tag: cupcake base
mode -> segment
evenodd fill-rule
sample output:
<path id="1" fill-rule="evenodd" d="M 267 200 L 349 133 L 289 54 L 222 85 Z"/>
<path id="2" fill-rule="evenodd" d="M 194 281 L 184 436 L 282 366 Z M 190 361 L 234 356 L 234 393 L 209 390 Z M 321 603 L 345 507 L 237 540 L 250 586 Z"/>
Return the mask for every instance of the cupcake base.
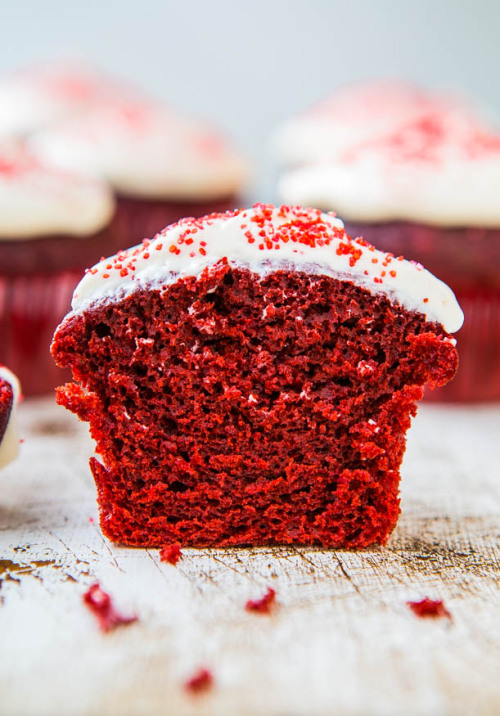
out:
<path id="1" fill-rule="evenodd" d="M 457 335 L 457 345 L 459 356 L 459 369 L 453 381 L 444 387 L 426 393 L 426 400 L 449 402 L 483 402 L 500 400 L 500 299 L 500 229 L 472 228 L 443 228 L 408 222 L 391 222 L 383 224 L 368 224 L 345 221 L 346 231 L 353 236 L 362 236 L 379 249 L 420 262 L 429 270 L 452 288 L 464 312 L 465 318 L 464 325 Z"/>

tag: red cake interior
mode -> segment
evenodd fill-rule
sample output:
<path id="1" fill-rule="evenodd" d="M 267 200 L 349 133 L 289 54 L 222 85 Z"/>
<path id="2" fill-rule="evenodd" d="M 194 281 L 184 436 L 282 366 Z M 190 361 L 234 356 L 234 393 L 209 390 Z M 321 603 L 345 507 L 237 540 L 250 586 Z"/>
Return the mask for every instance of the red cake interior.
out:
<path id="1" fill-rule="evenodd" d="M 13 405 L 14 399 L 13 389 L 9 382 L 5 381 L 0 376 L 0 442 L 1 442 L 6 431 Z"/>
<path id="2" fill-rule="evenodd" d="M 182 278 L 160 290 L 141 290 L 115 303 L 101 304 L 67 318 L 56 333 L 52 351 L 60 366 L 70 366 L 77 382 L 59 389 L 58 401 L 90 423 L 102 461 L 90 460 L 97 487 L 103 532 L 113 540 L 132 545 L 157 546 L 176 541 L 186 546 L 260 545 L 286 543 L 357 547 L 386 542 L 399 514 L 399 469 L 405 446 L 405 433 L 426 384 L 442 384 L 454 377 L 458 354 L 441 325 L 428 323 L 421 314 L 409 312 L 386 297 L 332 277 L 282 269 L 263 276 L 221 262 L 198 277 Z"/>

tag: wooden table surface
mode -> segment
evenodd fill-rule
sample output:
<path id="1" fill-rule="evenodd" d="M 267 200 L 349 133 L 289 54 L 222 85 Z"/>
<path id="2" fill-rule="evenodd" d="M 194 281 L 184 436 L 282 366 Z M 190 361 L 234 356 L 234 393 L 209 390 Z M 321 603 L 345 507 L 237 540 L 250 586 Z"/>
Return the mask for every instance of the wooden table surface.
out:
<path id="1" fill-rule="evenodd" d="M 160 561 L 158 551 L 116 547 L 103 538 L 98 526 L 94 490 L 86 461 L 93 448 L 84 426 L 49 400 L 25 402 L 20 411 L 22 450 L 19 460 L 0 472 L 0 712 L 4 716 L 151 716 L 172 715 L 259 716 L 500 714 L 500 406 L 464 409 L 423 405 L 413 424 L 403 468 L 402 516 L 388 547 L 356 552 L 288 548 L 187 550 L 176 568 Z M 124 612 L 136 612 L 140 621 L 104 634 L 82 602 L 82 593 L 97 580 Z M 405 602 L 423 597 L 442 598 L 454 619 L 418 619 Z M 244 611 L 245 601 L 263 594 L 268 585 L 277 591 L 278 606 L 270 617 Z M 185 690 L 184 683 L 201 665 L 211 669 L 216 680 L 210 693 L 194 696 Z"/>

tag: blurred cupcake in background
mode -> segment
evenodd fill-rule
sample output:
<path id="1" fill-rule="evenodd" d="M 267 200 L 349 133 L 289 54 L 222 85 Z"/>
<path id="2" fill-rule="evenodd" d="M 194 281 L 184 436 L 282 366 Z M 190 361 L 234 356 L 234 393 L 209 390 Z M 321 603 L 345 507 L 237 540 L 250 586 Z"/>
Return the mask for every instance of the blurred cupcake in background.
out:
<path id="1" fill-rule="evenodd" d="M 113 221 L 115 206 L 112 194 L 105 183 L 88 177 L 47 167 L 19 146 L 0 144 L 0 363 L 8 365 L 20 378 L 25 395 L 41 394 L 49 391 L 65 379 L 60 370 L 54 367 L 49 351 L 53 331 L 69 308 L 73 289 L 85 268 L 103 256 L 114 253 L 119 247 Z"/>
<path id="2" fill-rule="evenodd" d="M 464 401 L 500 400 L 500 210 L 500 134 L 485 127 L 477 114 L 463 103 L 433 100 L 430 96 L 428 105 L 391 128 L 387 126 L 369 136 L 368 130 L 355 139 L 353 134 L 342 150 L 327 154 L 321 161 L 290 170 L 282 176 L 278 190 L 280 201 L 309 205 L 338 213 L 344 221 L 349 234 L 363 237 L 381 249 L 418 261 L 452 287 L 465 313 L 465 323 L 458 340 L 460 367 L 454 382 L 428 396 L 435 400 Z M 365 113 L 365 122 L 370 123 L 371 113 Z"/>
<path id="3" fill-rule="evenodd" d="M 285 121 L 275 133 L 273 140 L 273 153 L 280 167 L 289 168 L 341 159 L 349 148 L 356 147 L 365 142 L 376 141 L 411 123 L 437 113 L 458 113 L 473 118 L 477 111 L 461 97 L 453 95 L 442 96 L 412 83 L 395 79 L 379 79 L 343 86 L 329 96 L 306 111 Z"/>
<path id="4" fill-rule="evenodd" d="M 0 75 L 0 140 L 22 140 L 32 132 L 65 118 L 85 111 L 90 106 L 114 96 L 124 96 L 130 93 L 137 93 L 136 89 L 117 79 L 82 63 L 62 60 L 42 63 Z"/>
<path id="5" fill-rule="evenodd" d="M 87 173 L 107 181 L 114 190 L 117 203 L 117 220 L 123 248 L 139 242 L 142 238 L 153 235 L 169 224 L 185 216 L 199 216 L 233 209 L 242 202 L 241 193 L 246 187 L 249 172 L 247 160 L 220 134 L 202 122 L 181 115 L 155 100 L 126 100 L 103 103 L 80 115 L 35 134 L 30 141 L 31 149 L 45 162 L 59 168 Z"/>

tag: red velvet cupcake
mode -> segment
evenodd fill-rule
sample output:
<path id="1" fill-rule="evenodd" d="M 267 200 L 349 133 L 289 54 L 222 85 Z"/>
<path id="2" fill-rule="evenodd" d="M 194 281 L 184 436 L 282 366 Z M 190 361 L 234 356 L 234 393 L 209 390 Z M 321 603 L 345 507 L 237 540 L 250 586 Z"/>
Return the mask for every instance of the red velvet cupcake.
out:
<path id="1" fill-rule="evenodd" d="M 180 221 L 134 249 L 124 251 L 90 269 L 75 291 L 72 311 L 55 332 L 52 352 L 59 365 L 72 370 L 75 381 L 59 389 L 57 400 L 89 423 L 101 460 L 90 460 L 97 487 L 102 529 L 110 539 L 132 545 L 159 546 L 175 543 L 188 546 L 315 544 L 331 547 L 360 547 L 387 541 L 399 514 L 399 469 L 405 446 L 405 434 L 426 385 L 441 385 L 452 379 L 457 366 L 456 342 L 449 333 L 459 329 L 464 317 L 450 289 L 420 266 L 375 250 L 363 240 L 350 240 L 338 219 L 311 209 L 257 205 L 253 209 Z"/>
<path id="2" fill-rule="evenodd" d="M 153 235 L 166 225 L 186 216 L 198 216 L 234 208 L 239 202 L 238 197 L 246 182 L 248 174 L 247 162 L 221 135 L 204 124 L 180 115 L 157 101 L 137 97 L 102 103 L 93 107 L 83 115 L 71 119 L 35 136 L 31 143 L 33 150 L 45 161 L 62 168 L 88 172 L 107 181 L 114 190 L 117 202 L 117 218 L 123 247 L 129 246 L 139 239 Z"/>
<path id="3" fill-rule="evenodd" d="M 68 309 L 73 289 L 85 266 L 118 247 L 112 221 L 114 204 L 110 191 L 99 181 L 44 167 L 25 151 L 3 145 L 0 151 L 0 362 L 8 364 L 20 378 L 25 395 L 41 394 L 51 390 L 61 381 L 61 372 L 55 368 L 49 350 L 53 331 Z"/>
<path id="4" fill-rule="evenodd" d="M 345 219 L 346 231 L 355 236 L 361 236 L 385 250 L 421 262 L 454 289 L 465 314 L 465 326 L 458 339 L 460 369 L 453 383 L 429 395 L 431 399 L 450 401 L 477 401 L 500 400 L 500 363 L 497 359 L 500 348 L 500 210 L 498 200 L 500 193 L 500 135 L 487 129 L 463 107 L 429 102 L 427 106 L 404 122 L 368 137 L 351 135 L 350 140 L 335 156 L 326 154 L 325 161 L 291 171 L 283 176 L 278 191 L 283 201 L 305 203 L 340 213 Z"/>
<path id="5" fill-rule="evenodd" d="M 16 376 L 4 366 L 0 364 L 0 468 L 4 467 L 13 460 L 17 456 L 19 445 L 17 433 L 16 410 L 16 406 L 20 396 L 20 387 Z"/>

